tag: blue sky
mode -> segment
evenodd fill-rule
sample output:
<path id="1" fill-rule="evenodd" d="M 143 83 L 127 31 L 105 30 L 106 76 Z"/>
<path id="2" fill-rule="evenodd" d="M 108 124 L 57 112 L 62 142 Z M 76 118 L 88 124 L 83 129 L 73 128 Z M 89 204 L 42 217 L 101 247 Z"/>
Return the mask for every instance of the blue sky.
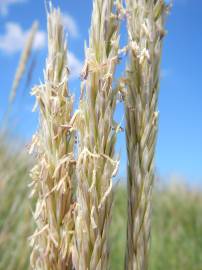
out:
<path id="1" fill-rule="evenodd" d="M 202 179 L 202 60 L 201 48 L 202 44 L 202 1 L 196 0 L 175 0 L 173 8 L 167 22 L 168 33 L 164 43 L 161 77 L 161 88 L 159 100 L 160 121 L 156 160 L 157 173 L 165 178 L 176 176 L 184 178 L 190 183 L 199 183 Z M 1 84 L 0 107 L 0 116 L 2 117 L 7 107 L 7 101 L 15 71 L 23 45 L 32 22 L 37 19 L 40 25 L 35 42 L 31 61 L 36 58 L 36 67 L 31 85 L 43 80 L 43 70 L 46 54 L 46 14 L 43 0 L 0 0 L 0 78 Z M 70 1 L 69 0 L 53 1 L 53 5 L 61 7 L 64 17 L 64 22 L 68 36 L 69 60 L 72 71 L 72 77 L 70 83 L 71 91 L 78 95 L 79 91 L 79 72 L 81 68 L 84 56 L 83 41 L 88 39 L 88 33 L 92 4 L 92 0 L 78 0 Z M 15 134 L 29 141 L 37 126 L 37 114 L 31 112 L 35 99 L 29 95 L 31 86 L 27 87 L 25 78 L 21 83 L 16 101 L 8 124 Z M 121 155 L 120 177 L 125 175 L 125 164 L 126 156 L 124 142 L 124 132 L 118 138 L 117 150 Z M 120 103 L 115 117 L 120 120 L 123 118 L 123 109 Z M 126 41 L 126 34 L 122 29 L 123 45 Z"/>

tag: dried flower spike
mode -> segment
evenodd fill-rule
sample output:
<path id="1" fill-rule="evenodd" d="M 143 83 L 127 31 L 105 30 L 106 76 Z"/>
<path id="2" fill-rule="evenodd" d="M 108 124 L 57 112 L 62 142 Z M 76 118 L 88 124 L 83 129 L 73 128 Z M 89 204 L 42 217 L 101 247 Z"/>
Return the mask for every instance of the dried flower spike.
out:
<path id="1" fill-rule="evenodd" d="M 38 27 L 38 23 L 36 22 L 34 22 L 31 29 L 27 39 L 23 50 L 22 53 L 17 70 L 16 71 L 15 77 L 13 83 L 12 88 L 9 99 L 10 99 L 11 104 L 15 98 L 17 89 L 19 85 L 21 79 L 25 71 L 26 66 L 29 59 L 34 40 Z"/>
<path id="2" fill-rule="evenodd" d="M 31 244 L 33 248 L 31 256 L 31 265 L 33 269 L 41 269 L 68 270 L 72 269 L 71 256 L 71 252 L 74 226 L 73 215 L 74 203 L 72 197 L 72 184 L 75 165 L 73 152 L 74 150 L 74 131 L 72 125 L 73 97 L 70 96 L 67 85 L 68 80 L 67 67 L 67 47 L 64 38 L 63 28 L 61 22 L 61 15 L 59 10 L 51 8 L 48 17 L 48 55 L 46 63 L 46 68 L 44 72 L 45 81 L 43 85 L 36 86 L 31 93 L 36 96 L 40 114 L 40 124 L 38 132 L 33 139 L 33 146 L 31 150 L 35 149 L 38 163 L 31 171 L 32 183 L 32 195 L 36 194 L 37 201 L 34 216 L 37 227 L 35 232 L 30 238 Z"/>
<path id="3" fill-rule="evenodd" d="M 116 16 L 112 16 L 113 0 L 94 0 L 93 5 L 93 10 L 90 34 L 89 48 L 86 49 L 86 63 L 84 67 L 83 73 L 85 95 L 80 102 L 79 141 L 79 153 L 76 171 L 78 180 L 77 201 L 77 207 L 75 213 L 75 243 L 73 257 L 74 266 L 76 270 L 83 270 L 108 269 L 108 257 L 109 253 L 108 248 L 109 229 L 111 218 L 112 196 L 112 178 L 117 171 L 118 163 L 114 156 L 114 149 L 116 138 L 117 129 L 112 128 L 114 125 L 113 116 L 116 104 L 116 91 L 112 90 L 112 84 L 115 70 L 118 60 L 119 38 L 119 23 Z"/>
<path id="4" fill-rule="evenodd" d="M 127 13 L 127 22 L 129 41 L 128 47 L 129 49 L 129 66 L 127 70 L 126 86 L 127 90 L 125 98 L 126 126 L 126 134 L 128 161 L 128 214 L 127 237 L 127 245 L 125 265 L 125 269 L 130 270 L 144 270 L 148 269 L 148 258 L 150 241 L 151 221 L 150 215 L 151 213 L 151 198 L 154 176 L 154 156 L 157 132 L 158 125 L 157 116 L 157 106 L 159 83 L 159 69 L 161 57 L 162 39 L 164 31 L 164 21 L 167 8 L 163 0 L 125 0 Z"/>

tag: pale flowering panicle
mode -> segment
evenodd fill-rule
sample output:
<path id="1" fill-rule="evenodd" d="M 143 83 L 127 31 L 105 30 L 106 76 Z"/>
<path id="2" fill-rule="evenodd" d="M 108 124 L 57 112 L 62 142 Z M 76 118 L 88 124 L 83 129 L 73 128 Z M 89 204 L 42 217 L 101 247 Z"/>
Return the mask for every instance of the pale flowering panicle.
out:
<path id="1" fill-rule="evenodd" d="M 128 154 L 128 214 L 127 237 L 127 243 L 125 265 L 125 269 L 130 270 L 144 270 L 148 269 L 148 265 L 151 225 L 151 197 L 154 178 L 154 156 L 158 125 L 158 119 L 157 104 L 158 98 L 160 66 L 162 43 L 162 39 L 165 34 L 164 25 L 165 17 L 168 7 L 163 0 L 125 0 L 126 6 L 128 37 L 128 43 L 129 63 L 126 72 L 126 77 L 125 81 L 126 89 L 125 104 L 126 126 L 127 156 Z"/>
<path id="2" fill-rule="evenodd" d="M 13 82 L 11 91 L 9 99 L 11 103 L 13 102 L 16 96 L 16 92 L 22 78 L 24 73 L 25 73 L 27 63 L 29 59 L 33 45 L 34 41 L 38 28 L 38 23 L 39 22 L 35 21 L 32 26 L 29 33 L 26 42 L 25 40 L 25 45 L 22 52 L 18 66 L 16 71 L 14 80 Z"/>
<path id="3" fill-rule="evenodd" d="M 75 213 L 75 239 L 73 257 L 74 266 L 76 270 L 83 270 L 108 269 L 108 263 L 109 251 L 108 247 L 109 229 L 111 219 L 112 197 L 112 178 L 116 173 L 118 165 L 118 161 L 115 157 L 114 149 L 118 127 L 115 123 L 113 117 L 116 104 L 117 92 L 112 88 L 114 77 L 115 69 L 118 62 L 119 38 L 119 19 L 118 13 L 112 15 L 113 7 L 113 0 L 94 0 L 89 42 L 89 47 L 85 49 L 86 60 L 82 74 L 83 81 L 82 86 L 82 94 L 79 109 L 80 112 L 78 125 L 79 137 L 79 147 L 78 160 L 76 169 L 78 181 L 77 194 L 77 205 Z"/>
<path id="4" fill-rule="evenodd" d="M 39 129 L 34 137 L 30 152 L 35 151 L 37 163 L 31 171 L 32 182 L 30 185 L 32 189 L 31 195 L 36 197 L 36 204 L 34 216 L 36 224 L 36 230 L 30 238 L 30 242 L 32 249 L 30 262 L 33 269 L 44 269 L 65 270 L 72 269 L 72 242 L 74 230 L 73 209 L 74 211 L 73 190 L 73 183 L 75 167 L 74 152 L 74 140 L 75 140 L 73 108 L 73 98 L 70 93 L 68 88 L 67 47 L 65 40 L 60 11 L 51 7 L 48 16 L 48 55 L 44 72 L 44 83 L 33 88 L 32 94 L 36 96 L 37 104 L 39 108 L 40 118 Z"/>

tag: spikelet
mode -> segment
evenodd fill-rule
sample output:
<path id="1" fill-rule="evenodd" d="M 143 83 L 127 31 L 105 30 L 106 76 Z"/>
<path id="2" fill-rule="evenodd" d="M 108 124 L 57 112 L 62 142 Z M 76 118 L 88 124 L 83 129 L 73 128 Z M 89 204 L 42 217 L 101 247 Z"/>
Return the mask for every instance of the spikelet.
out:
<path id="1" fill-rule="evenodd" d="M 26 41 L 24 48 L 22 52 L 18 66 L 16 72 L 12 87 L 9 99 L 10 101 L 11 104 L 15 98 L 17 89 L 24 73 L 26 68 L 27 62 L 29 59 L 34 40 L 38 27 L 38 22 L 34 22 L 31 29 Z"/>
<path id="2" fill-rule="evenodd" d="M 164 28 L 164 21 L 167 7 L 163 0 L 126 0 L 126 6 L 127 22 L 129 41 L 128 45 L 129 51 L 129 64 L 126 81 L 127 91 L 125 103 L 126 121 L 126 134 L 128 161 L 128 217 L 127 240 L 127 245 L 125 265 L 125 269 L 130 270 L 144 270 L 148 269 L 148 256 L 150 243 L 151 211 L 151 198 L 154 175 L 154 156 L 157 132 L 158 124 L 158 117 L 157 106 L 159 83 L 159 69 L 161 57 L 162 39 L 165 33 Z"/>
<path id="3" fill-rule="evenodd" d="M 61 16 L 60 11 L 50 7 L 50 13 L 48 13 L 48 55 L 46 63 L 46 68 L 44 72 L 45 82 L 41 85 L 34 87 L 32 93 L 36 98 L 40 113 L 40 124 L 38 132 L 33 138 L 33 143 L 30 152 L 35 151 L 37 158 L 37 163 L 31 171 L 32 183 L 31 182 L 32 190 L 31 196 L 36 195 L 37 201 L 34 216 L 37 227 L 35 232 L 30 238 L 30 243 L 32 247 L 31 262 L 32 269 L 65 270 L 72 269 L 71 258 L 71 251 L 73 232 L 74 228 L 73 215 L 74 202 L 72 196 L 72 184 L 73 180 L 75 163 L 73 151 L 74 151 L 74 141 L 73 118 L 72 114 L 73 108 L 73 99 L 70 95 L 67 85 L 68 79 L 67 56 L 67 47 L 64 38 L 63 28 L 61 22 Z"/>
<path id="4" fill-rule="evenodd" d="M 89 48 L 86 48 L 86 62 L 82 74 L 84 81 L 84 96 L 80 103 L 79 141 L 79 152 L 76 171 L 78 180 L 77 199 L 77 205 L 75 213 L 75 242 L 73 256 L 73 262 L 76 270 L 104 270 L 108 269 L 108 257 L 109 253 L 108 249 L 109 227 L 111 219 L 112 195 L 112 178 L 115 174 L 117 170 L 118 162 L 114 155 L 114 149 L 116 138 L 117 129 L 113 126 L 113 118 L 116 102 L 116 91 L 112 90 L 112 85 L 115 69 L 118 59 L 119 35 L 118 36 L 119 25 L 117 17 L 112 14 L 113 0 L 95 0 L 93 3 L 93 10 L 90 34 Z"/>

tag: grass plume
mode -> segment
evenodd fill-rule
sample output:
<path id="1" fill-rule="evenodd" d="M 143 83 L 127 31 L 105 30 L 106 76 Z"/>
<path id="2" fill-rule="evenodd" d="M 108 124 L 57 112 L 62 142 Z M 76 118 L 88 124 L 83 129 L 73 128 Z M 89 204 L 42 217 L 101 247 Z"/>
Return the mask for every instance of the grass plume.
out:
<path id="1" fill-rule="evenodd" d="M 37 160 L 36 166 L 32 169 L 31 174 L 33 181 L 31 184 L 32 188 L 32 195 L 36 193 L 37 202 L 34 216 L 37 227 L 35 232 L 31 237 L 30 241 L 33 248 L 31 256 L 31 266 L 35 269 L 46 269 L 65 270 L 72 269 L 71 258 L 71 251 L 73 232 L 74 228 L 73 213 L 74 204 L 72 190 L 75 163 L 73 151 L 74 151 L 74 142 L 73 119 L 72 115 L 73 107 L 73 98 L 70 94 L 68 88 L 67 48 L 65 40 L 60 11 L 51 7 L 48 15 L 48 55 L 44 74 L 45 80 L 44 84 L 34 87 L 32 93 L 36 97 L 40 113 L 40 124 L 38 132 L 34 137 L 32 146 L 30 150 L 35 149 Z"/>
<path id="2" fill-rule="evenodd" d="M 127 237 L 127 244 L 125 269 L 130 270 L 144 270 L 148 269 L 148 265 L 151 225 L 151 197 L 154 178 L 154 156 L 158 124 L 158 117 L 157 106 L 159 83 L 159 74 L 162 44 L 162 40 L 165 33 L 164 26 L 165 15 L 167 7 L 163 0 L 126 0 L 126 4 L 127 24 L 129 41 L 128 45 L 129 51 L 129 65 L 127 71 L 126 86 L 127 84 L 127 91 L 125 99 L 127 152 L 128 158 L 128 214 Z"/>
<path id="3" fill-rule="evenodd" d="M 100 269 L 108 269 L 108 247 L 109 229 L 111 218 L 112 196 L 112 178 L 116 172 L 118 163 L 114 155 L 114 148 L 116 139 L 117 127 L 114 122 L 113 118 L 116 102 L 116 91 L 112 90 L 112 85 L 115 69 L 118 59 L 119 37 L 119 28 L 116 14 L 112 15 L 113 4 L 113 0 L 94 0 L 90 33 L 89 48 L 86 48 L 86 60 L 82 76 L 84 80 L 83 91 L 84 96 L 80 103 L 79 143 L 79 153 L 76 171 L 78 180 L 77 197 L 77 205 L 75 219 L 75 244 L 73 261 L 76 270 L 82 270 L 87 269 L 91 270 Z"/>
<path id="4" fill-rule="evenodd" d="M 16 72 L 12 87 L 9 99 L 11 104 L 14 101 L 16 94 L 17 89 L 19 85 L 25 71 L 26 66 L 29 59 L 30 54 L 33 46 L 34 39 L 38 29 L 38 22 L 34 22 L 28 35 L 24 48 L 22 52 L 18 66 Z"/>

